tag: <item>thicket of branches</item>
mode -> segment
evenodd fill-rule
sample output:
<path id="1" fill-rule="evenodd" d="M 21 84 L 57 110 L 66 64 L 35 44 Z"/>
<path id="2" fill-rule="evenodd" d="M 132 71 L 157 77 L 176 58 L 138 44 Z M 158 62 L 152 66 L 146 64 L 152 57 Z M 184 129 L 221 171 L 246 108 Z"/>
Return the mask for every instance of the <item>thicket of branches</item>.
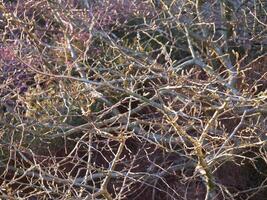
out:
<path id="1" fill-rule="evenodd" d="M 265 199 L 267 195 L 267 150 L 266 146 L 267 130 L 267 64 L 267 2 L 260 0 L 191 0 L 159 0 L 152 1 L 132 0 L 101 0 L 97 1 L 81 0 L 34 0 L 0 1 L 0 4 L 0 155 L 0 199 L 119 199 L 166 199 L 178 200 Z"/>

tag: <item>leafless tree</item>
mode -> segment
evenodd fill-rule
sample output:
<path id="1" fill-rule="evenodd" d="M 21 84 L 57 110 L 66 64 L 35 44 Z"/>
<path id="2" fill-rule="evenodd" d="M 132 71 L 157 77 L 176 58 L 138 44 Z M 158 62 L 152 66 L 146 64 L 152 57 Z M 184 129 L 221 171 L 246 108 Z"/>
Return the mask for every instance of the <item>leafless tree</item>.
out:
<path id="1" fill-rule="evenodd" d="M 1 36 L 0 49 L 0 110 L 0 198 L 5 199 L 152 199 L 217 200 L 232 199 L 266 199 L 267 183 L 267 155 L 266 151 L 267 117 L 267 65 L 266 2 L 261 0 L 246 0 L 242 1 L 216 0 L 203 1 L 199 0 L 164 1 L 118 0 L 84 1 L 67 0 L 35 1 L 22 0 L 18 1 L 0 1 L 0 32 Z"/>

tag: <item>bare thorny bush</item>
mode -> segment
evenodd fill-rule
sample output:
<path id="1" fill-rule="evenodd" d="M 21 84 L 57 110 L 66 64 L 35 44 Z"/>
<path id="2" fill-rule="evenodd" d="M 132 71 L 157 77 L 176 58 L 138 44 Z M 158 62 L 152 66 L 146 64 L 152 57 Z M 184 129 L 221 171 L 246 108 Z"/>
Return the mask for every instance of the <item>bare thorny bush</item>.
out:
<path id="1" fill-rule="evenodd" d="M 267 188 L 266 164 L 267 160 L 266 145 L 266 120 L 267 106 L 266 79 L 267 75 L 266 56 L 267 43 L 266 32 L 266 2 L 261 0 L 217 1 L 186 0 L 178 1 L 129 1 L 125 0 L 81 1 L 35 1 L 19 0 L 15 2 L 5 1 L 0 3 L 1 55 L 1 92 L 0 195 L 2 199 L 210 199 L 264 199 Z"/>

